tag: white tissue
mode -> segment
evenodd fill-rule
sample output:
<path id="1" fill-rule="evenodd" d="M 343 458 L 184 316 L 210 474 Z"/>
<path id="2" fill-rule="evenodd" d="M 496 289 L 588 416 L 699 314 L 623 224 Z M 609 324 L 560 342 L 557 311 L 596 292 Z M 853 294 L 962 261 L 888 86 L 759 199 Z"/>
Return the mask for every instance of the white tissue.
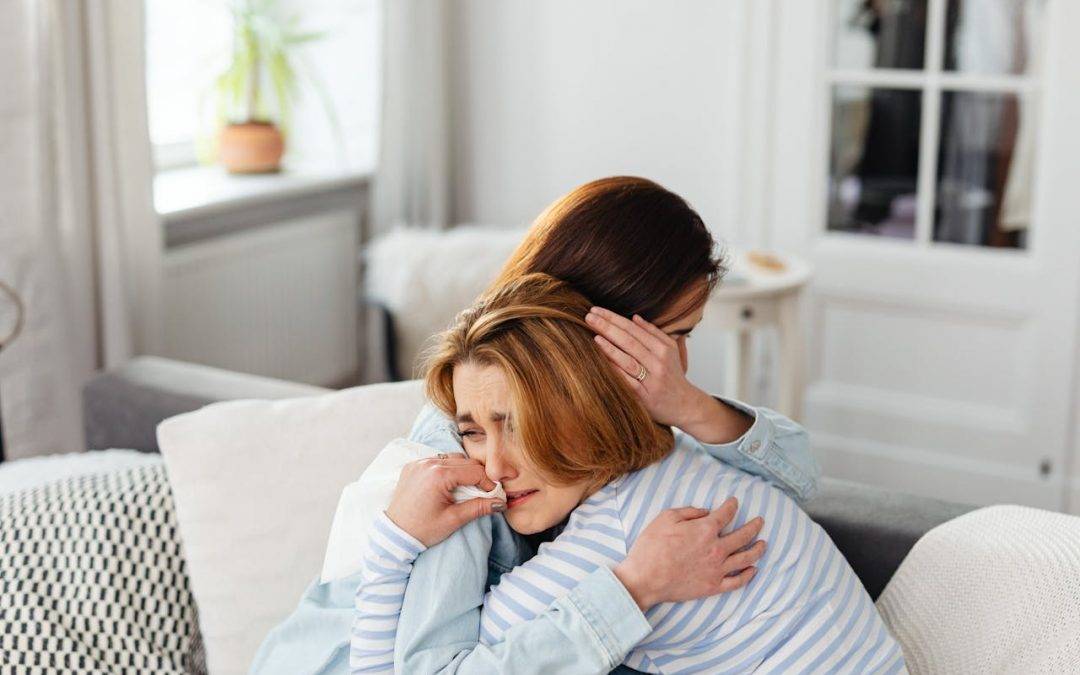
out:
<path id="1" fill-rule="evenodd" d="M 455 502 L 460 502 L 475 498 L 496 498 L 505 502 L 507 498 L 501 483 L 496 482 L 495 487 L 489 491 L 484 491 L 476 486 L 458 486 L 453 492 L 453 498 Z"/>

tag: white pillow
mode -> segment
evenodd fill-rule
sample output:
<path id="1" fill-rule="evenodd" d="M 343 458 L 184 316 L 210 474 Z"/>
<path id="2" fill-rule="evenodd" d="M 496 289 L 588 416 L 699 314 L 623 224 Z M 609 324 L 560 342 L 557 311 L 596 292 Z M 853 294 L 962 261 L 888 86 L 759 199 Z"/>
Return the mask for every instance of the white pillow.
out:
<path id="1" fill-rule="evenodd" d="M 388 507 L 403 467 L 410 462 L 432 456 L 436 451 L 427 446 L 403 439 L 396 439 L 388 444 L 367 467 L 359 479 L 346 487 L 343 491 L 335 513 L 320 580 L 326 582 L 348 577 L 360 571 L 368 546 L 370 528 L 379 514 Z M 505 501 L 506 495 L 500 483 L 496 482 L 492 490 L 486 492 L 475 486 L 460 486 L 454 489 L 453 498 L 458 502 L 474 498 L 489 498 L 496 497 Z"/>
<path id="2" fill-rule="evenodd" d="M 158 428 L 158 440 L 169 476 L 193 594 L 197 602 L 209 673 L 220 675 L 246 672 L 265 635 L 294 609 L 305 587 L 319 572 L 336 501 L 346 485 L 358 477 L 378 451 L 394 438 L 406 435 L 424 400 L 419 381 L 374 385 L 305 398 L 274 401 L 232 401 L 219 403 L 164 421 Z"/>

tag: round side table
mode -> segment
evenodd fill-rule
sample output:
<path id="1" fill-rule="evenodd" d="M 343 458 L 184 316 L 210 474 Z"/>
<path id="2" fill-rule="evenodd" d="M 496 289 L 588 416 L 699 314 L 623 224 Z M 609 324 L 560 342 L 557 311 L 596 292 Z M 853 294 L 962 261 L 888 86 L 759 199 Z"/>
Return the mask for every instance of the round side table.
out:
<path id="1" fill-rule="evenodd" d="M 770 252 L 764 255 L 782 264 L 782 269 L 774 269 L 759 263 L 762 254 L 733 249 L 729 251 L 730 273 L 714 292 L 706 310 L 737 336 L 728 351 L 726 360 L 727 392 L 739 400 L 746 400 L 750 394 L 750 340 L 752 330 L 771 327 L 777 330 L 779 345 L 776 372 L 778 379 L 778 411 L 794 419 L 801 418 L 804 369 L 804 336 L 801 328 L 799 303 L 802 291 L 812 277 L 812 266 L 806 261 L 793 255 Z"/>

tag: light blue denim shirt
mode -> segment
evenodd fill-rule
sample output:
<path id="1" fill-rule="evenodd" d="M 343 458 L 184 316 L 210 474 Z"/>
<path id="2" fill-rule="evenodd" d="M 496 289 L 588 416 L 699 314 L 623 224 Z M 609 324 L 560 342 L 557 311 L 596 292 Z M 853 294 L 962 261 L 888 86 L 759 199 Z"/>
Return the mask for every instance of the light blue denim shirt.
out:
<path id="1" fill-rule="evenodd" d="M 540 617 L 514 628 L 501 643 L 490 648 L 477 648 L 481 603 L 485 590 L 503 574 L 535 554 L 529 543 L 511 530 L 500 515 L 473 521 L 443 542 L 423 552 L 414 563 L 399 622 L 395 656 L 395 671 L 411 673 L 440 672 L 607 672 L 621 663 L 632 647 L 648 633 L 649 623 L 610 570 L 597 570 Z M 251 673 L 348 673 L 348 651 L 354 599 L 360 574 L 323 585 L 316 579 L 303 594 L 298 609 L 268 635 L 252 664 Z M 819 468 L 810 451 L 807 434 L 797 423 L 767 408 L 755 408 L 736 401 L 720 399 L 754 418 L 752 426 L 742 437 L 729 443 L 703 446 L 709 454 L 737 468 L 769 480 L 799 500 L 808 500 L 815 494 Z M 431 447 L 434 452 L 462 452 L 455 424 L 430 404 L 422 410 L 408 438 Z M 489 551 L 486 567 L 474 559 Z M 454 570 L 452 583 L 447 583 L 447 570 Z"/>

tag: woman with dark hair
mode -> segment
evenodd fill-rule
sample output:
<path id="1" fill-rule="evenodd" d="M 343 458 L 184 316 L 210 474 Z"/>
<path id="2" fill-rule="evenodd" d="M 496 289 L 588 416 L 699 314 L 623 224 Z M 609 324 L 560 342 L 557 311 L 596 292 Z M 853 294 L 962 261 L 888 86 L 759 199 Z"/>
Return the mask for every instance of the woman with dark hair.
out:
<path id="1" fill-rule="evenodd" d="M 774 411 L 708 395 L 687 380 L 686 339 L 701 318 L 708 295 L 725 273 L 713 239 L 698 214 L 682 198 L 649 180 L 633 177 L 611 177 L 583 184 L 551 205 L 539 216 L 492 286 L 494 290 L 525 274 L 542 273 L 565 281 L 596 305 L 586 318 L 602 351 L 657 423 L 678 427 L 702 443 L 709 455 L 773 483 L 800 500 L 814 493 L 818 471 L 803 428 Z M 489 582 L 531 556 L 539 543 L 553 539 L 555 530 L 523 536 L 508 528 L 503 517 L 481 518 L 507 505 L 486 498 L 454 505 L 451 495 L 454 485 L 488 483 L 475 461 L 447 458 L 428 468 L 441 474 L 440 489 L 415 501 L 446 540 L 417 557 L 404 599 L 397 649 L 407 672 L 423 672 L 454 651 L 453 634 L 465 642 L 479 627 L 479 607 L 439 607 L 436 615 L 428 599 L 445 584 L 447 569 L 438 563 L 477 551 L 476 541 L 490 541 Z M 311 585 L 294 615 L 269 635 L 255 660 L 253 672 L 339 672 L 346 663 L 353 597 L 360 580 L 354 576 L 342 581 Z M 564 623 L 543 615 L 529 622 L 533 633 L 553 635 L 549 655 L 572 653 L 579 662 L 608 662 L 614 653 L 631 649 L 610 627 L 618 625 L 622 605 L 604 600 L 625 598 L 627 590 L 609 578 L 596 583 L 582 582 L 580 595 L 594 600 L 560 616 Z M 655 545 L 644 562 L 661 595 L 698 592 L 694 598 L 743 586 L 753 574 L 753 559 L 717 587 L 704 590 L 711 568 L 689 568 L 674 576 L 659 574 L 681 561 L 681 551 Z M 408 437 L 443 455 L 463 453 L 456 423 L 429 403 L 421 413 Z M 674 537 L 678 522 L 663 522 L 654 535 Z M 532 654 L 532 668 L 542 669 L 544 656 Z M 699 533 L 696 544 L 716 539 Z M 447 625 L 447 616 L 459 616 L 461 620 Z M 519 496 L 509 495 L 510 509 Z M 512 640 L 501 644 L 512 652 Z M 474 574 L 472 566 L 460 574 Z"/>

